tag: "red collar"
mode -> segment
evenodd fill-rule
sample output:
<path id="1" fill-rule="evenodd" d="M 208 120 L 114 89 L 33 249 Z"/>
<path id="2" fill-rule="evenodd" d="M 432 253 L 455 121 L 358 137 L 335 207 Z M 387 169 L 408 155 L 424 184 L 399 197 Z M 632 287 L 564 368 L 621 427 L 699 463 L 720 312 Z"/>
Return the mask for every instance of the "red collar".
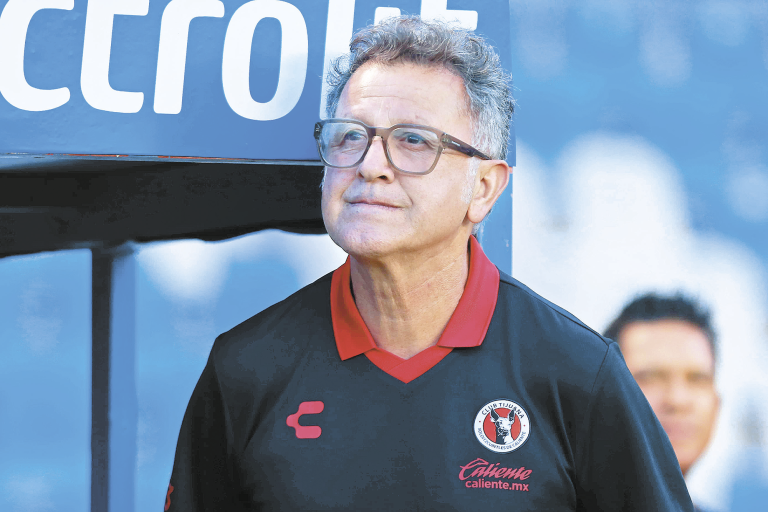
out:
<path id="1" fill-rule="evenodd" d="M 455 347 L 476 347 L 482 344 L 495 309 L 499 285 L 499 271 L 485 255 L 474 236 L 470 240 L 470 251 L 469 274 L 463 294 L 436 346 L 431 347 L 406 360 L 377 347 L 355 304 L 350 285 L 350 258 L 333 273 L 331 287 L 331 311 L 334 333 L 340 358 L 346 360 L 364 353 L 369 359 L 386 372 L 405 382 L 415 379 L 436 364 Z"/>

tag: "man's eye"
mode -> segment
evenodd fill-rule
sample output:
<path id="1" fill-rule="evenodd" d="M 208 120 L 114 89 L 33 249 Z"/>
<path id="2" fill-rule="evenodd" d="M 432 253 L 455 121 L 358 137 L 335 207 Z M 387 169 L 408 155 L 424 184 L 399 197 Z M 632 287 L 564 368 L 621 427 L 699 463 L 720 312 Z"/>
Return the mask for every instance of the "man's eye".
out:
<path id="1" fill-rule="evenodd" d="M 639 371 L 634 374 L 635 379 L 639 382 L 648 383 L 658 383 L 666 380 L 667 376 L 664 372 L 656 370 L 642 370 L 644 371 Z"/>
<path id="2" fill-rule="evenodd" d="M 365 139 L 365 134 L 357 130 L 352 130 L 354 131 L 349 131 L 344 134 L 343 140 L 347 142 L 357 142 Z"/>
<path id="3" fill-rule="evenodd" d="M 336 150 L 357 150 L 360 146 L 365 144 L 367 139 L 367 135 L 365 132 L 358 129 L 351 129 L 347 130 L 340 130 L 334 133 L 329 143 L 329 147 L 336 148 Z"/>
<path id="4" fill-rule="evenodd" d="M 401 136 L 400 139 L 403 142 L 410 145 L 422 145 L 428 142 L 421 136 L 417 134 L 413 133 L 406 133 Z"/>
<path id="5" fill-rule="evenodd" d="M 709 374 L 701 372 L 696 372 L 688 375 L 688 381 L 695 385 L 708 385 L 713 381 L 713 377 Z"/>

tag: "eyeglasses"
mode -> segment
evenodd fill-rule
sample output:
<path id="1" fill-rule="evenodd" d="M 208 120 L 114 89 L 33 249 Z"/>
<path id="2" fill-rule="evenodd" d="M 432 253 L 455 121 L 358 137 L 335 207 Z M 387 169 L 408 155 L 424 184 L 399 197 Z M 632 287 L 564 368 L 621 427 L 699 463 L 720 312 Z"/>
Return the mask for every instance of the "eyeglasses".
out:
<path id="1" fill-rule="evenodd" d="M 331 167 L 344 168 L 355 167 L 363 161 L 375 136 L 381 137 L 385 150 L 386 157 L 390 165 L 399 172 L 414 175 L 426 175 L 434 169 L 444 148 L 458 151 L 470 157 L 477 157 L 490 161 L 490 157 L 455 137 L 431 127 L 414 124 L 397 124 L 387 128 L 371 127 L 360 121 L 347 119 L 328 119 L 316 123 L 314 133 L 320 156 L 324 164 Z"/>

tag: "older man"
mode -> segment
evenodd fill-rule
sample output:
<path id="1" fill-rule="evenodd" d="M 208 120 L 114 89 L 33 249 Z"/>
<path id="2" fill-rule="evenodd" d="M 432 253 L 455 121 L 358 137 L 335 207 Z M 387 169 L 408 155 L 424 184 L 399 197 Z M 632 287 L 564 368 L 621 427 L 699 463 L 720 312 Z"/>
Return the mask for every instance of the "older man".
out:
<path id="1" fill-rule="evenodd" d="M 715 336 L 708 313 L 692 299 L 682 295 L 666 296 L 649 293 L 630 301 L 604 334 L 618 342 L 628 367 L 640 386 L 669 437 L 684 476 L 688 472 L 707 447 L 714 428 L 719 408 L 719 397 L 715 385 Z"/>
<path id="2" fill-rule="evenodd" d="M 192 397 L 181 428 L 166 509 L 182 511 L 223 510 L 602 510 L 676 511 L 693 509 L 667 438 L 622 360 L 617 348 L 564 311 L 549 303 L 491 265 L 472 233 L 508 184 L 510 168 L 504 160 L 512 109 L 508 81 L 491 47 L 472 33 L 414 18 L 399 18 L 360 31 L 351 43 L 351 58 L 340 63 L 329 97 L 329 118 L 316 124 L 315 135 L 326 170 L 322 199 L 324 221 L 331 238 L 351 256 L 341 268 L 219 337 Z"/>

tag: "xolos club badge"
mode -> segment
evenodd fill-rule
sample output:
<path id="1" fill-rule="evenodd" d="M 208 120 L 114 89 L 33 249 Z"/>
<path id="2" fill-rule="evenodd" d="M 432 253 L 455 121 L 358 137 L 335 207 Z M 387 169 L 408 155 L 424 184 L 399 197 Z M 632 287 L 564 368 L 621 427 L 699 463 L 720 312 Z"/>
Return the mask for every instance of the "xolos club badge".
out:
<path id="1" fill-rule="evenodd" d="M 524 409 L 516 403 L 505 399 L 499 399 L 488 403 L 479 410 L 474 422 L 474 433 L 481 444 L 493 452 L 504 453 L 513 451 L 523 445 L 530 435 L 530 420 Z"/>

